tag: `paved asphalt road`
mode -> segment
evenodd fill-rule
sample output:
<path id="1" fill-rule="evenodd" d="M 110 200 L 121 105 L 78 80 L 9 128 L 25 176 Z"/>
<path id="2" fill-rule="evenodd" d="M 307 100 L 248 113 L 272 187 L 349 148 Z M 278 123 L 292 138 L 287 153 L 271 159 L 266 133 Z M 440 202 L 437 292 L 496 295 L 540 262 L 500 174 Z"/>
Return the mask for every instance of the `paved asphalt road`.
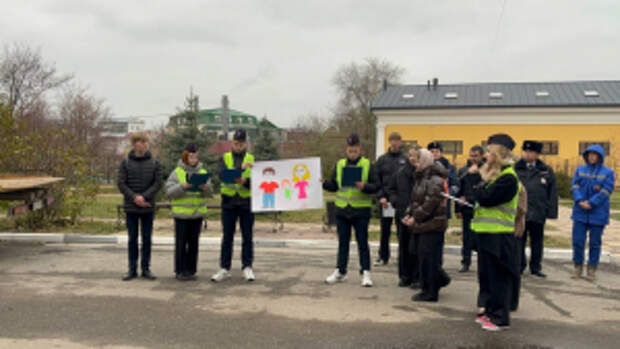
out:
<path id="1" fill-rule="evenodd" d="M 195 282 L 178 282 L 172 278 L 172 248 L 168 246 L 155 247 L 152 270 L 160 277 L 155 281 L 139 280 L 121 283 L 120 278 L 126 267 L 126 250 L 122 245 L 78 245 L 18 243 L 0 243 L 0 348 L 87 348 L 94 347 L 117 348 L 301 348 L 305 347 L 336 348 L 386 347 L 391 348 L 620 348 L 620 269 L 610 265 L 602 266 L 597 284 L 568 279 L 571 264 L 547 262 L 544 269 L 550 276 L 546 281 L 525 276 L 520 310 L 512 316 L 512 329 L 497 333 L 484 332 L 473 322 L 477 287 L 475 273 L 456 274 L 459 260 L 456 256 L 446 256 L 446 267 L 453 279 L 452 285 L 442 291 L 438 304 L 419 304 L 410 301 L 411 291 L 397 287 L 396 267 L 392 264 L 372 271 L 376 287 L 365 289 L 359 286 L 357 255 L 352 252 L 349 279 L 343 284 L 328 286 L 323 283 L 324 277 L 333 270 L 335 251 L 322 249 L 257 248 L 255 268 L 258 280 L 250 285 L 242 280 L 236 250 L 233 279 L 216 285 L 209 282 L 209 277 L 215 270 L 219 254 L 216 245 L 201 249 L 199 280 Z"/>

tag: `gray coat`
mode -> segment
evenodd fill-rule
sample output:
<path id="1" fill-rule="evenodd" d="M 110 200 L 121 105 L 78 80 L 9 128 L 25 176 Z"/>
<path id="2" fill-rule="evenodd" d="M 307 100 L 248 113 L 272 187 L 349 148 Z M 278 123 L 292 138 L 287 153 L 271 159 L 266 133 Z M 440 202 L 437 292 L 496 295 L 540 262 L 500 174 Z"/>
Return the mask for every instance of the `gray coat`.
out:
<path id="1" fill-rule="evenodd" d="M 178 199 L 184 197 L 187 193 L 183 186 L 179 181 L 176 172 L 175 173 L 176 167 L 171 173 L 168 178 L 165 184 L 165 190 L 166 196 L 172 199 Z M 200 161 L 195 167 L 188 166 L 179 159 L 177 166 L 183 168 L 186 172 L 188 176 L 197 173 L 202 167 L 203 169 L 203 165 Z M 172 216 L 175 218 L 184 219 L 191 219 L 204 218 L 204 215 L 197 212 L 191 215 L 180 214 L 172 212 Z"/>

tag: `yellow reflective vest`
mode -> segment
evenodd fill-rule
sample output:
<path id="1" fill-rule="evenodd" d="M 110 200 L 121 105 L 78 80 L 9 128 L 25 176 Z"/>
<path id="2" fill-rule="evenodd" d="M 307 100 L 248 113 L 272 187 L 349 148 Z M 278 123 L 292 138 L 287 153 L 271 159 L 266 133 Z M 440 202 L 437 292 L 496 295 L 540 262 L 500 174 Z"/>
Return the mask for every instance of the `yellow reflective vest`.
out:
<path id="1" fill-rule="evenodd" d="M 338 161 L 336 171 L 337 169 L 337 179 L 338 189 L 336 196 L 335 205 L 340 208 L 344 208 L 349 205 L 354 208 L 364 208 L 372 206 L 372 195 L 364 193 L 360 190 L 358 188 L 342 187 L 342 180 L 343 170 L 347 165 L 347 158 Z M 366 157 L 361 157 L 355 166 L 362 168 L 362 182 L 367 183 L 370 170 L 370 162 Z"/>

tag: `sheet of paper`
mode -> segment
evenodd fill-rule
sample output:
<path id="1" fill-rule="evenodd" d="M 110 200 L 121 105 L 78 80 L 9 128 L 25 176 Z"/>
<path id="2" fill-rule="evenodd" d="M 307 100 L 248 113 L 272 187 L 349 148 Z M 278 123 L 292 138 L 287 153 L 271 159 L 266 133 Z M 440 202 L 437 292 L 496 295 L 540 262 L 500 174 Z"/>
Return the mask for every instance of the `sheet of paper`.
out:
<path id="1" fill-rule="evenodd" d="M 386 218 L 391 217 L 395 217 L 395 210 L 391 203 L 388 203 L 388 207 L 386 208 L 382 208 L 382 216 Z"/>

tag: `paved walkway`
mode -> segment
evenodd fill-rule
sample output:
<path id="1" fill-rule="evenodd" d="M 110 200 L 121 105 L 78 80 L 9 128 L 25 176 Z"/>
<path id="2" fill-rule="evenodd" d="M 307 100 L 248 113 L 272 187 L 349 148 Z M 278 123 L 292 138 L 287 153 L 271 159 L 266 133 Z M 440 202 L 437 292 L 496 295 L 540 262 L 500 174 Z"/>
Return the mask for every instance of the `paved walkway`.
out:
<path id="1" fill-rule="evenodd" d="M 333 270 L 336 251 L 332 249 L 256 248 L 256 282 L 248 284 L 241 277 L 238 249 L 233 262 L 233 278 L 221 284 L 213 284 L 207 280 L 216 269 L 219 254 L 216 246 L 203 246 L 200 251 L 198 282 L 179 282 L 172 278 L 173 255 L 172 246 L 155 246 L 152 258 L 152 270 L 159 278 L 153 282 L 142 280 L 123 282 L 119 280 L 126 267 L 126 247 L 106 245 L 88 245 L 0 243 L 0 348 L 7 348 L 206 348 L 482 348 L 617 348 L 620 341 L 620 269 L 613 265 L 602 265 L 597 283 L 569 279 L 570 263 L 544 262 L 548 280 L 524 276 L 520 309 L 512 315 L 511 329 L 498 333 L 483 332 L 473 321 L 477 288 L 476 273 L 458 274 L 459 257 L 450 255 L 445 256 L 445 266 L 453 282 L 441 292 L 439 304 L 411 303 L 412 290 L 397 287 L 396 265 L 373 269 L 374 288 L 362 288 L 357 273 L 357 254 L 352 250 L 349 277 L 345 283 L 332 286 L 325 285 L 322 280 Z"/>

